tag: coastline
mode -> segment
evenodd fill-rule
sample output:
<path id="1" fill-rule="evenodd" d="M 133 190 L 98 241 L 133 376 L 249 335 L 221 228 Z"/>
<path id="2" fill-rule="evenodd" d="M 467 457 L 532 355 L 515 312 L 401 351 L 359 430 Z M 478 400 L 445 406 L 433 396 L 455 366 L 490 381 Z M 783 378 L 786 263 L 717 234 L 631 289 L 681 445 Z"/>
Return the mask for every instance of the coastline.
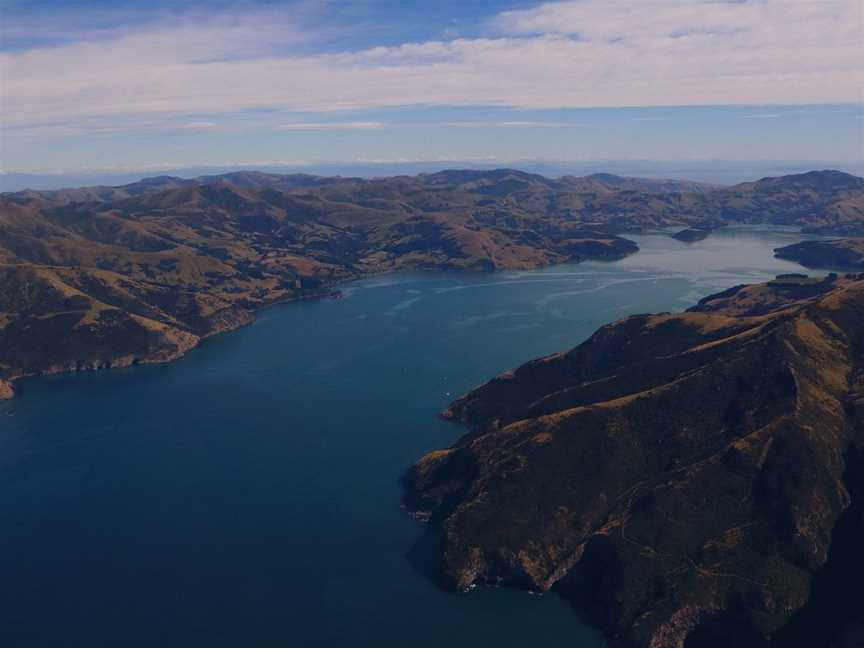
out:
<path id="1" fill-rule="evenodd" d="M 333 297 L 339 291 L 332 289 L 325 293 L 317 293 L 275 300 L 250 311 L 246 311 L 249 315 L 248 319 L 206 334 L 200 335 L 178 330 L 182 334 L 177 352 L 166 354 L 154 354 L 139 356 L 125 354 L 97 363 L 80 363 L 54 366 L 37 372 L 24 373 L 0 379 L 0 402 L 13 399 L 16 394 L 16 383 L 21 380 L 61 374 L 127 368 L 142 365 L 152 365 L 165 364 L 178 361 L 197 348 L 207 339 L 237 330 L 254 322 L 259 312 L 274 306 L 301 301 Z M 339 282 L 333 286 L 343 283 Z"/>
<path id="2" fill-rule="evenodd" d="M 79 363 L 53 366 L 43 370 L 19 374 L 0 378 L 0 402 L 11 400 L 16 396 L 16 383 L 21 380 L 65 373 L 74 373 L 125 368 L 141 365 L 165 364 L 180 360 L 209 338 L 236 330 L 252 323 L 256 320 L 259 313 L 272 307 L 302 301 L 332 298 L 341 298 L 339 287 L 358 281 L 384 275 L 408 272 L 460 274 L 472 275 L 497 273 L 515 269 L 508 267 L 497 267 L 491 270 L 460 268 L 434 267 L 421 267 L 417 268 L 390 268 L 370 271 L 325 285 L 321 291 L 280 299 L 275 299 L 262 304 L 254 309 L 245 311 L 249 315 L 248 319 L 202 335 L 197 335 L 177 328 L 177 332 L 195 340 L 179 346 L 177 352 L 166 354 L 154 354 L 139 356 L 124 354 L 96 363 Z M 613 258 L 584 256 L 559 262 L 533 266 L 529 268 L 517 268 L 521 270 L 541 270 L 545 268 L 572 264 L 577 265 L 587 261 L 614 263 L 638 254 L 641 250 L 637 247 L 634 252 L 620 255 Z"/>

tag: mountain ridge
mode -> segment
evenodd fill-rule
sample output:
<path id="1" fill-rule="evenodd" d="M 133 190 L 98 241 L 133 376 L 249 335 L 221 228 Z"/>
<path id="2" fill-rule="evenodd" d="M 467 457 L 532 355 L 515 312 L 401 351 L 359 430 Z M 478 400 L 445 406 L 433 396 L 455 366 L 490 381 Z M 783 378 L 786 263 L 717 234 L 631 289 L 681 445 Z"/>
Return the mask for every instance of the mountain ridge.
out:
<path id="1" fill-rule="evenodd" d="M 864 475 L 864 465 L 854 460 L 864 443 L 864 274 L 815 280 L 791 275 L 760 285 L 736 287 L 705 299 L 685 314 L 636 315 L 606 326 L 574 349 L 535 360 L 489 381 L 454 402 L 442 415 L 471 427 L 453 446 L 424 455 L 404 477 L 407 507 L 420 517 L 434 522 L 429 531 L 440 536 L 439 575 L 446 587 L 463 590 L 477 584 L 500 584 L 545 591 L 553 588 L 589 614 L 616 648 L 690 648 L 719 645 L 764 646 L 809 600 L 811 584 L 825 565 L 838 521 L 851 504 L 852 480 Z"/>

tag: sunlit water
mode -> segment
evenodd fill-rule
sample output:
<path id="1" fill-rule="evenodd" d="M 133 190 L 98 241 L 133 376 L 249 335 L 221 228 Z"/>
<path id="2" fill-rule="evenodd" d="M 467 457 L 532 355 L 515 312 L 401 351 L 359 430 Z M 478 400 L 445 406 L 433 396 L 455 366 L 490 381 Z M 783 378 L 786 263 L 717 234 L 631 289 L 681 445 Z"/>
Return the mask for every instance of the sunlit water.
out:
<path id="1" fill-rule="evenodd" d="M 505 272 L 491 275 L 405 274 L 383 276 L 346 285 L 344 299 L 288 304 L 266 310 L 252 326 L 212 339 L 177 364 L 27 380 L 14 401 L 0 406 L 0 646 L 343 646 L 396 647 L 559 646 L 593 648 L 601 643 L 561 598 L 504 589 L 479 589 L 469 594 L 446 594 L 421 575 L 406 557 L 424 528 L 400 509 L 399 475 L 423 452 L 450 444 L 463 431 L 434 417 L 451 399 L 498 372 L 532 358 L 575 345 L 601 325 L 631 313 L 683 309 L 708 294 L 738 283 L 759 281 L 801 267 L 772 258 L 771 249 L 803 238 L 790 230 L 735 229 L 688 246 L 663 235 L 635 236 L 643 251 L 616 264 L 588 263 L 532 272 Z"/>

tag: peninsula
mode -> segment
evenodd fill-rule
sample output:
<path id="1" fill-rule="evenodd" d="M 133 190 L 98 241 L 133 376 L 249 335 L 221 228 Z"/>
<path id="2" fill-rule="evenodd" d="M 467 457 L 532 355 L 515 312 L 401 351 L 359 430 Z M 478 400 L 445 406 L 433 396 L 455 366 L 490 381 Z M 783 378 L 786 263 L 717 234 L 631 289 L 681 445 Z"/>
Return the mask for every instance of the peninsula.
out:
<path id="1" fill-rule="evenodd" d="M 843 558 L 837 546 L 860 546 L 864 525 L 841 522 L 850 512 L 860 520 L 864 459 L 864 274 L 816 280 L 793 274 L 762 285 L 738 286 L 705 299 L 685 314 L 636 315 L 604 327 L 575 349 L 529 362 L 486 383 L 454 402 L 442 416 L 471 425 L 471 431 L 453 446 L 428 453 L 405 475 L 406 503 L 418 517 L 433 520 L 430 532 L 440 534 L 440 579 L 447 587 L 464 591 L 476 584 L 499 584 L 563 594 L 607 632 L 613 646 L 623 648 L 677 648 L 721 645 L 764 646 L 808 604 L 815 579 L 822 577 L 831 554 L 845 566 L 831 568 L 856 583 L 864 574 L 848 573 L 856 562 Z M 814 636 L 825 643 L 859 627 L 864 618 L 860 605 L 846 605 L 850 591 L 827 582 L 813 615 L 793 626 L 798 637 Z"/>
<path id="2" fill-rule="evenodd" d="M 864 238 L 850 238 L 844 239 L 821 241 L 807 241 L 779 248 L 774 251 L 776 257 L 797 262 L 806 267 L 854 270 L 859 269 L 864 270 Z"/>

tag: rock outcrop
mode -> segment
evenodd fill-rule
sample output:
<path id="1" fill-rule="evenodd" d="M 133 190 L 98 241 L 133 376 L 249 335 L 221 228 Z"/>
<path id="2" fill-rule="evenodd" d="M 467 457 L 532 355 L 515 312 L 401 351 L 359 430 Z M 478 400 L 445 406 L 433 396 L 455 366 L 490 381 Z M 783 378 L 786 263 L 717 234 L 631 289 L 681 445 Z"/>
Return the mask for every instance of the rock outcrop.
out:
<path id="1" fill-rule="evenodd" d="M 440 534 L 440 578 L 447 587 L 463 590 L 477 584 L 496 583 L 544 591 L 554 588 L 592 616 L 616 646 L 631 648 L 677 648 L 720 645 L 760 646 L 788 622 L 810 599 L 812 582 L 825 565 L 838 521 L 851 504 L 847 456 L 864 444 L 864 277 L 811 280 L 798 276 L 754 286 L 740 286 L 706 299 L 688 313 L 634 316 L 599 329 L 590 339 L 572 350 L 536 360 L 496 378 L 454 402 L 443 416 L 470 424 L 472 430 L 451 447 L 424 455 L 406 475 L 406 505 Z"/>

